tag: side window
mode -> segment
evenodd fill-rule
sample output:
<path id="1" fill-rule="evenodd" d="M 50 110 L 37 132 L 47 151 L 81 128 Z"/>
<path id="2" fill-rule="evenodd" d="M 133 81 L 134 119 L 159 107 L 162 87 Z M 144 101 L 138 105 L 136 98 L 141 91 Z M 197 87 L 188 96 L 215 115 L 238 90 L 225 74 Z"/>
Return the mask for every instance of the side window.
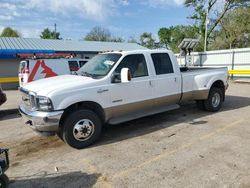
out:
<path id="1" fill-rule="evenodd" d="M 71 72 L 72 71 L 78 71 L 79 67 L 78 62 L 76 61 L 68 61 L 69 67 Z"/>
<path id="2" fill-rule="evenodd" d="M 129 68 L 131 72 L 132 76 L 132 78 L 147 76 L 148 76 L 148 71 L 145 58 L 143 54 L 132 54 L 134 55 L 129 55 L 125 56 L 118 66 L 115 71 L 115 73 L 120 73 L 122 68 Z"/>
<path id="3" fill-rule="evenodd" d="M 170 58 L 168 54 L 166 53 L 153 53 L 155 54 L 151 54 L 151 55 L 154 65 L 156 73 L 156 75 L 165 74 L 173 73 L 174 72 L 173 69 L 172 63 Z"/>

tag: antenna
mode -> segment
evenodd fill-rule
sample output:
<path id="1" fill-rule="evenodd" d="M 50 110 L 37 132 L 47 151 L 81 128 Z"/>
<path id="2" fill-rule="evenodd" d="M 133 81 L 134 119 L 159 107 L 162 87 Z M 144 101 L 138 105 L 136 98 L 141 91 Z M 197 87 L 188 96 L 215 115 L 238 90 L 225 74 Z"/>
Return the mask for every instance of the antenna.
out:
<path id="1" fill-rule="evenodd" d="M 55 30 L 54 35 L 54 39 L 57 39 L 56 34 L 56 22 L 54 25 Z"/>

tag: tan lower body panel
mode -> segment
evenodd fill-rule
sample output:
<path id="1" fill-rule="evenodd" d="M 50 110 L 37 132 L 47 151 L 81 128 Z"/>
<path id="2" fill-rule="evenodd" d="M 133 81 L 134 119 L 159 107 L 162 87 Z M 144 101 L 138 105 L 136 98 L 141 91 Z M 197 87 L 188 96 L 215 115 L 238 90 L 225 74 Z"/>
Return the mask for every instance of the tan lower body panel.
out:
<path id="1" fill-rule="evenodd" d="M 199 90 L 193 91 L 193 100 L 203 100 L 207 99 L 209 94 L 209 90 L 208 89 L 206 90 Z"/>
<path id="2" fill-rule="evenodd" d="M 185 101 L 194 100 L 204 100 L 208 98 L 209 90 L 194 90 L 196 91 L 187 92 L 183 93 L 181 100 L 181 102 Z"/>
<path id="3" fill-rule="evenodd" d="M 170 110 L 171 109 L 177 107 L 171 107 L 167 108 L 167 106 L 171 105 L 176 104 L 178 103 L 181 95 L 177 94 L 178 95 L 174 95 L 163 97 L 162 97 L 155 99 L 146 100 L 138 102 L 121 105 L 116 106 L 108 108 L 105 109 L 106 119 L 107 122 L 111 122 L 111 124 L 115 124 L 117 123 L 112 123 L 112 121 L 114 122 L 118 122 L 118 123 L 126 121 L 126 119 L 130 120 L 145 116 L 144 114 L 150 115 L 151 113 L 154 114 L 156 113 L 156 111 L 162 112 L 162 110 L 166 108 Z"/>
<path id="4" fill-rule="evenodd" d="M 142 117 L 148 115 L 170 110 L 178 108 L 178 103 L 180 102 L 181 94 L 175 94 L 177 95 L 172 95 L 158 98 L 154 99 L 146 100 L 138 102 L 121 105 L 116 106 L 108 108 L 105 109 L 106 121 L 112 124 L 115 124 Z M 181 101 L 196 100 L 200 100 L 207 99 L 209 91 L 210 90 L 198 90 L 196 91 L 195 91 L 183 93 Z"/>

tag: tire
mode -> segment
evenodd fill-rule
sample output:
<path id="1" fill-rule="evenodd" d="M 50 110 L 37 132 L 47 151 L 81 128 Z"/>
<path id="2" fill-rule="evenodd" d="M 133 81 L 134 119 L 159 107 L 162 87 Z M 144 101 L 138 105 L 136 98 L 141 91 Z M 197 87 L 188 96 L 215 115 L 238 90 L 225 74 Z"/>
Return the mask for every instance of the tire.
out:
<path id="1" fill-rule="evenodd" d="M 74 148 L 78 149 L 82 149 L 92 144 L 100 137 L 102 130 L 102 122 L 98 115 L 92 111 L 85 109 L 81 109 L 73 112 L 66 117 L 63 123 L 63 125 L 62 130 L 63 128 L 62 136 L 64 141 L 69 145 Z"/>
<path id="2" fill-rule="evenodd" d="M 205 108 L 204 104 L 204 100 L 197 100 L 196 103 L 197 107 L 201 110 L 204 110 Z"/>
<path id="3" fill-rule="evenodd" d="M 64 141 L 63 138 L 63 131 L 61 125 L 56 133 L 57 136 L 63 141 Z"/>
<path id="4" fill-rule="evenodd" d="M 212 87 L 209 92 L 209 94 L 208 99 L 204 101 L 204 104 L 205 110 L 212 112 L 215 112 L 220 110 L 222 105 L 223 99 L 223 93 L 222 89 L 214 87 Z"/>
<path id="5" fill-rule="evenodd" d="M 3 174 L 0 176 L 0 188 L 7 188 L 9 183 L 9 177 L 8 179 L 7 175 Z"/>

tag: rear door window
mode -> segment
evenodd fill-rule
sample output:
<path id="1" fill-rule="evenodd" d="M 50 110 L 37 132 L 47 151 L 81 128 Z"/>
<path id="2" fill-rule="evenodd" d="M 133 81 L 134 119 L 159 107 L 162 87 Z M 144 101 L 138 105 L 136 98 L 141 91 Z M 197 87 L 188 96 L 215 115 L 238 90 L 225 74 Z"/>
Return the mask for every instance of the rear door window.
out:
<path id="1" fill-rule="evenodd" d="M 151 55 L 155 69 L 156 75 L 167 74 L 174 73 L 172 63 L 170 58 L 168 54 L 166 53 L 155 53 L 151 54 Z"/>
<path id="2" fill-rule="evenodd" d="M 78 71 L 79 70 L 79 66 L 77 61 L 68 61 L 70 71 Z"/>

